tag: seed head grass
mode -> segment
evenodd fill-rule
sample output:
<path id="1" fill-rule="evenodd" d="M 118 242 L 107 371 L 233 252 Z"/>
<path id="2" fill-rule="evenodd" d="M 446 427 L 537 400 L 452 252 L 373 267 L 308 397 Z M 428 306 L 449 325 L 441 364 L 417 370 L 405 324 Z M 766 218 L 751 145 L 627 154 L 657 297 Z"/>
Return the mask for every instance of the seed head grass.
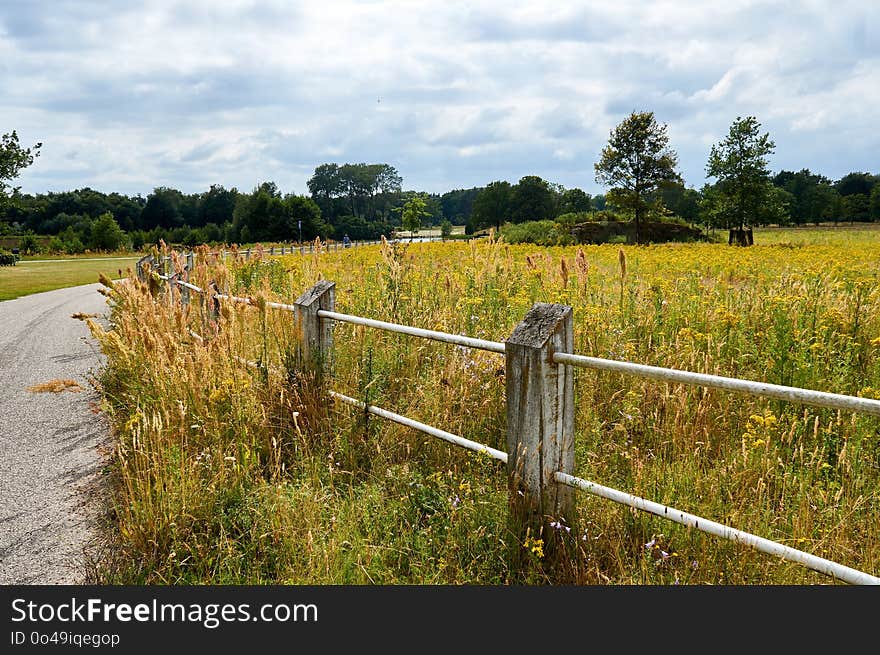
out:
<path id="1" fill-rule="evenodd" d="M 219 259 L 200 248 L 189 282 L 252 299 L 252 305 L 223 303 L 217 317 L 195 292 L 185 308 L 153 279 L 113 285 L 113 331 L 87 320 L 109 358 L 100 385 L 117 434 L 111 533 L 116 537 L 95 578 L 122 583 L 489 584 L 825 584 L 831 579 L 808 569 L 586 494 L 578 494 L 576 517 L 552 517 L 553 534 L 517 535 L 507 532 L 507 477 L 502 464 L 327 399 L 318 381 L 300 369 L 299 336 L 293 314 L 268 308 L 267 301 L 289 303 L 321 278 L 336 282 L 336 311 L 491 340 L 504 340 L 534 302 L 559 302 L 574 308 L 575 353 L 869 397 L 880 396 L 880 232 L 844 242 L 786 243 L 737 249 L 717 244 L 559 247 L 509 246 L 494 238 L 464 243 L 393 243 L 305 255 Z M 580 369 L 575 375 L 577 475 L 878 575 L 880 567 L 880 420 L 873 417 Z M 337 322 L 329 384 L 334 390 L 506 451 L 504 359 L 497 355 Z M 566 543 L 566 560 L 551 570 L 543 555 L 550 544 Z"/>

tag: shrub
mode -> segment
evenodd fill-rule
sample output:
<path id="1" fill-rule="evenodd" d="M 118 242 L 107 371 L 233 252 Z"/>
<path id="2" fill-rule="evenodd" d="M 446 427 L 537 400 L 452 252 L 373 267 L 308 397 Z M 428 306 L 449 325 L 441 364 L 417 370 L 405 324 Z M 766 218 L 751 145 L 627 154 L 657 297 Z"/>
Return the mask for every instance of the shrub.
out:
<path id="1" fill-rule="evenodd" d="M 64 252 L 67 254 L 80 254 L 85 251 L 85 247 L 81 240 L 77 236 L 73 236 L 64 241 Z"/>
<path id="2" fill-rule="evenodd" d="M 452 225 L 450 221 L 445 218 L 440 224 L 441 235 L 443 238 L 447 238 L 451 235 L 452 231 Z"/>
<path id="3" fill-rule="evenodd" d="M 502 228 L 501 235 L 505 242 L 512 244 L 523 243 L 531 243 L 544 246 L 567 245 L 573 242 L 572 238 L 563 226 L 552 220 L 544 220 L 540 221 L 532 221 L 516 224 L 507 224 Z"/>
<path id="4" fill-rule="evenodd" d="M 28 233 L 21 238 L 19 242 L 19 248 L 22 253 L 30 255 L 39 253 L 41 250 L 38 240 L 34 234 Z"/>
<path id="5" fill-rule="evenodd" d="M 555 221 L 561 225 L 569 229 L 575 225 L 580 223 L 598 220 L 596 217 L 599 212 L 567 212 L 556 217 Z"/>
<path id="6" fill-rule="evenodd" d="M 105 212 L 93 221 L 91 226 L 90 247 L 96 250 L 109 252 L 118 250 L 126 244 L 126 234 L 120 227 L 110 212 Z"/>
<path id="7" fill-rule="evenodd" d="M 54 236 L 49 240 L 47 248 L 50 253 L 55 254 L 61 254 L 65 252 L 65 245 L 62 239 L 57 236 Z"/>

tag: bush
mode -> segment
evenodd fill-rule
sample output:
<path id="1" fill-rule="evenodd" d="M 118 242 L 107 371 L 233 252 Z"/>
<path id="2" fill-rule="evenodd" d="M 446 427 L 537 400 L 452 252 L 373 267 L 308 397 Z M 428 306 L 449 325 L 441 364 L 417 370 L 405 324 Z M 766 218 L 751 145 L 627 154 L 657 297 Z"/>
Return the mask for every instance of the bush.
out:
<path id="1" fill-rule="evenodd" d="M 570 212 L 559 215 L 555 219 L 556 222 L 568 229 L 579 223 L 587 222 L 597 220 L 595 217 L 599 212 L 584 212 Z"/>
<path id="2" fill-rule="evenodd" d="M 47 247 L 49 252 L 53 254 L 61 254 L 65 252 L 65 245 L 62 239 L 57 236 L 53 236 L 49 241 Z"/>
<path id="3" fill-rule="evenodd" d="M 590 222 L 626 222 L 627 219 L 621 214 L 610 210 L 602 210 L 591 213 Z"/>
<path id="4" fill-rule="evenodd" d="M 15 255 L 7 253 L 0 253 L 0 266 L 10 266 L 15 265 L 16 261 Z"/>
<path id="5" fill-rule="evenodd" d="M 22 254 L 32 255 L 41 252 L 41 249 L 38 240 L 34 234 L 28 233 L 21 238 L 18 246 Z"/>
<path id="6" fill-rule="evenodd" d="M 110 212 L 105 212 L 93 221 L 91 227 L 90 246 L 93 250 L 112 252 L 120 249 L 126 245 L 127 238 L 125 233 L 120 227 Z"/>
<path id="7" fill-rule="evenodd" d="M 74 236 L 64 242 L 64 252 L 67 254 L 80 254 L 85 251 L 85 247 L 81 240 L 78 237 Z"/>
<path id="8" fill-rule="evenodd" d="M 440 224 L 441 235 L 444 239 L 449 237 L 452 232 L 452 225 L 450 221 L 444 219 Z"/>
<path id="9" fill-rule="evenodd" d="M 132 247 L 134 251 L 139 251 L 143 248 L 147 241 L 147 234 L 142 230 L 135 230 L 130 233 L 132 243 Z"/>
<path id="10" fill-rule="evenodd" d="M 333 228 L 333 234 L 337 240 L 341 240 L 346 233 L 352 240 L 377 240 L 383 235 L 390 235 L 393 229 L 389 223 L 378 221 L 369 222 L 361 217 L 346 215 L 338 218 Z"/>
<path id="11" fill-rule="evenodd" d="M 544 220 L 540 221 L 532 221 L 516 224 L 506 224 L 501 231 L 501 235 L 505 242 L 512 244 L 525 243 L 531 243 L 544 246 L 567 245 L 573 243 L 573 239 L 563 226 L 552 220 Z"/>

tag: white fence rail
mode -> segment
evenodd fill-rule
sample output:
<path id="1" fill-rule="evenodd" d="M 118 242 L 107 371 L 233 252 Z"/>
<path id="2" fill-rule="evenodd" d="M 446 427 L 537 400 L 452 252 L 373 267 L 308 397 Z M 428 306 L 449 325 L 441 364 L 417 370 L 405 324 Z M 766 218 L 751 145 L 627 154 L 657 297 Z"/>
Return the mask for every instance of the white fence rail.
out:
<path id="1" fill-rule="evenodd" d="M 569 366 L 621 373 L 659 381 L 709 387 L 775 399 L 880 416 L 880 401 L 857 397 L 579 355 L 570 352 L 571 308 L 537 303 L 506 342 L 496 342 L 335 312 L 333 284 L 325 281 L 303 294 L 294 304 L 267 302 L 267 307 L 296 313 L 301 322 L 312 322 L 309 333 L 317 336 L 310 347 L 332 353 L 332 333 L 325 322 L 338 321 L 505 355 L 508 396 L 508 452 L 504 452 L 331 390 L 326 393 L 336 400 L 507 464 L 511 487 L 511 511 L 526 515 L 519 528 L 542 529 L 552 517 L 573 516 L 573 503 L 558 491 L 562 487 L 574 488 L 752 548 L 811 569 L 850 584 L 880 584 L 880 578 L 852 568 L 716 522 L 572 475 L 573 469 L 573 394 L 565 388 L 571 385 L 571 375 L 559 374 Z M 250 299 L 205 290 L 168 274 L 158 277 L 217 300 L 252 305 Z M 548 409 L 558 423 L 539 424 L 527 413 L 530 408 L 541 414 Z M 560 513 L 547 514 L 548 492 Z M 260 364 L 236 356 L 237 360 L 253 368 Z M 564 462 L 563 470 L 556 470 L 551 462 Z"/>

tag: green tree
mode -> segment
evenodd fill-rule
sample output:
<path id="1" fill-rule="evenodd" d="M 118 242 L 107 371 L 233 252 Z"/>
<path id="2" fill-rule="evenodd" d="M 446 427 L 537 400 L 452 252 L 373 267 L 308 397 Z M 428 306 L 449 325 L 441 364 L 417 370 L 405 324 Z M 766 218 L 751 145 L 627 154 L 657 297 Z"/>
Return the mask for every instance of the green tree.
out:
<path id="1" fill-rule="evenodd" d="M 235 188 L 228 190 L 221 185 L 214 184 L 199 197 L 196 225 L 203 226 L 212 223 L 219 225 L 232 220 L 236 199 L 238 193 Z"/>
<path id="2" fill-rule="evenodd" d="M 14 129 L 11 133 L 3 134 L 0 138 L 0 204 L 10 195 L 14 195 L 18 189 L 10 186 L 10 182 L 18 177 L 21 171 L 31 165 L 39 153 L 42 143 L 38 143 L 30 148 L 22 148 L 16 131 Z"/>
<path id="3" fill-rule="evenodd" d="M 22 254 L 29 255 L 40 253 L 40 245 L 35 235 L 29 232 L 24 235 L 19 241 L 18 246 Z"/>
<path id="4" fill-rule="evenodd" d="M 772 181 L 775 186 L 782 188 L 792 194 L 793 200 L 791 207 L 791 216 L 794 223 L 800 225 L 808 222 L 812 216 L 819 212 L 812 206 L 817 201 L 816 190 L 820 184 L 826 184 L 830 181 L 822 175 L 814 174 L 807 169 L 803 169 L 797 172 L 782 171 L 773 177 Z"/>
<path id="5" fill-rule="evenodd" d="M 841 196 L 845 197 L 850 195 L 859 194 L 870 194 L 873 188 L 878 182 L 877 177 L 865 172 L 850 172 L 835 183 L 835 187 Z"/>
<path id="6" fill-rule="evenodd" d="M 675 169 L 677 162 L 677 155 L 668 145 L 667 125 L 658 124 L 652 112 L 634 112 L 611 131 L 608 144 L 602 150 L 599 161 L 595 165 L 595 178 L 598 183 L 612 187 L 607 195 L 608 203 L 633 213 L 635 225 L 636 241 L 641 242 L 640 223 L 649 211 L 659 208 L 659 196 L 655 193 L 662 182 L 681 179 Z"/>
<path id="7" fill-rule="evenodd" d="M 773 187 L 770 178 L 767 157 L 774 152 L 775 145 L 768 133 L 760 134 L 760 124 L 755 117 L 750 116 L 746 118 L 738 117 L 733 121 L 726 138 L 712 146 L 706 169 L 708 177 L 717 179 L 716 189 L 719 215 L 727 222 L 728 227 L 737 226 L 741 235 L 747 224 L 762 212 L 762 205 L 773 201 Z"/>
<path id="8" fill-rule="evenodd" d="M 754 219 L 757 225 L 788 225 L 792 219 L 792 209 L 795 205 L 796 199 L 794 195 L 785 189 L 777 187 L 771 187 L 768 197 L 766 202 L 760 205 Z"/>
<path id="9" fill-rule="evenodd" d="M 440 224 L 441 238 L 445 239 L 451 236 L 452 230 L 452 224 L 449 220 L 444 218 Z"/>
<path id="10" fill-rule="evenodd" d="M 880 221 L 880 184 L 876 184 L 873 188 L 871 193 L 869 202 L 870 206 L 870 217 L 872 221 Z"/>
<path id="11" fill-rule="evenodd" d="M 677 216 L 691 223 L 697 223 L 699 219 L 700 193 L 694 189 L 688 188 L 679 180 L 661 182 L 658 190 L 663 206 Z"/>
<path id="12" fill-rule="evenodd" d="M 474 226 L 478 229 L 493 226 L 500 230 L 501 225 L 510 218 L 512 190 L 510 183 L 505 181 L 496 181 L 487 185 L 476 197 L 473 203 L 472 218 Z"/>
<path id="13" fill-rule="evenodd" d="M 562 198 L 561 213 L 574 213 L 587 212 L 592 211 L 591 196 L 579 188 L 571 188 L 563 191 Z"/>
<path id="14" fill-rule="evenodd" d="M 156 227 L 172 228 L 181 226 L 184 221 L 181 209 L 183 202 L 183 195 L 179 190 L 166 187 L 157 187 L 148 197 L 140 216 L 139 224 L 142 230 L 150 230 Z"/>
<path id="15" fill-rule="evenodd" d="M 283 205 L 285 220 L 281 231 L 273 236 L 273 240 L 284 241 L 299 239 L 299 226 L 301 222 L 303 238 L 311 240 L 318 236 L 327 239 L 333 228 L 323 220 L 320 208 L 310 197 L 288 193 L 283 200 Z"/>
<path id="16" fill-rule="evenodd" d="M 864 193 L 853 193 L 842 198 L 843 218 L 851 222 L 858 221 L 866 221 L 870 220 L 870 203 L 869 196 Z"/>
<path id="17" fill-rule="evenodd" d="M 842 217 L 842 200 L 839 193 L 828 181 L 818 183 L 813 189 L 810 194 L 809 210 L 808 220 L 818 225 L 824 221 L 833 221 L 836 223 Z"/>
<path id="18" fill-rule="evenodd" d="M 458 189 L 444 193 L 441 197 L 441 204 L 443 215 L 454 225 L 463 225 L 467 223 L 471 217 L 473 209 L 473 203 L 482 188 L 474 187 L 469 189 Z"/>
<path id="19" fill-rule="evenodd" d="M 416 195 L 407 202 L 403 207 L 401 215 L 402 227 L 406 230 L 410 231 L 410 239 L 412 240 L 413 234 L 421 228 L 424 217 L 430 216 L 430 212 L 427 209 L 427 203 L 425 197 L 421 195 Z"/>
<path id="20" fill-rule="evenodd" d="M 515 223 L 550 219 L 555 216 L 556 205 L 554 193 L 547 181 L 538 176 L 530 175 L 521 178 L 517 184 L 513 187 L 510 202 L 510 218 Z"/>
<path id="21" fill-rule="evenodd" d="M 93 250 L 112 251 L 121 249 L 126 243 L 126 234 L 120 227 L 112 215 L 108 211 L 94 220 L 91 225 L 91 232 L 89 246 Z"/>

